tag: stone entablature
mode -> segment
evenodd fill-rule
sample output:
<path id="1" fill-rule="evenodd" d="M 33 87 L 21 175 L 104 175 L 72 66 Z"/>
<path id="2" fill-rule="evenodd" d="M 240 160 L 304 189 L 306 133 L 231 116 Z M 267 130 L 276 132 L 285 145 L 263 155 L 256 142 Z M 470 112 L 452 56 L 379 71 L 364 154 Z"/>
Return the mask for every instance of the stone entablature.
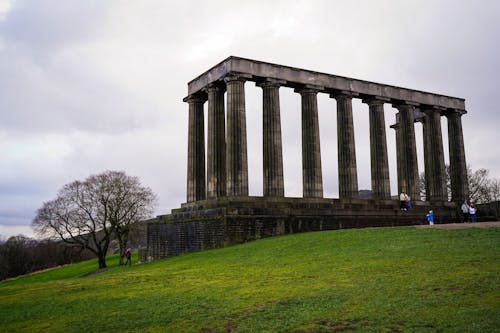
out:
<path id="1" fill-rule="evenodd" d="M 293 88 L 300 88 L 305 85 L 314 86 L 319 92 L 330 93 L 347 92 L 355 94 L 364 99 L 376 97 L 385 99 L 388 103 L 395 104 L 403 102 L 408 102 L 420 105 L 436 106 L 460 111 L 465 113 L 465 103 L 464 99 L 384 84 L 302 69 L 243 58 L 230 56 L 188 83 L 188 95 L 196 94 L 212 83 L 223 80 L 226 76 L 234 74 L 243 75 L 250 81 L 258 82 L 267 79 L 281 80 L 281 86 Z"/>

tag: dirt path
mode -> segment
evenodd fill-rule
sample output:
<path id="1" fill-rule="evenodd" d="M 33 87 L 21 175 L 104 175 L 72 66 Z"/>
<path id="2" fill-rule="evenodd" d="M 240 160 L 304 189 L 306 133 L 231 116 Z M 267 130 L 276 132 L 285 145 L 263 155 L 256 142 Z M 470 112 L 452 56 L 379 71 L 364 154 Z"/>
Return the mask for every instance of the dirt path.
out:
<path id="1" fill-rule="evenodd" d="M 475 228 L 488 228 L 495 227 L 500 228 L 500 224 L 499 220 L 494 222 L 489 222 L 467 223 L 456 223 L 444 224 L 426 225 L 422 225 L 414 226 L 417 228 L 423 228 L 444 229 L 454 229 Z"/>

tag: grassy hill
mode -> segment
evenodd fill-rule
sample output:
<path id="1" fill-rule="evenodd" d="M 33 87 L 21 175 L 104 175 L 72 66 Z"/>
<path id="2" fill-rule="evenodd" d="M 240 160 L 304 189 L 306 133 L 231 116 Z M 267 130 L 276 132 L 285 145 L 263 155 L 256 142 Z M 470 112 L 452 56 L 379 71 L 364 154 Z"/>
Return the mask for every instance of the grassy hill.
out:
<path id="1" fill-rule="evenodd" d="M 98 267 L 95 261 L 79 263 L 0 283 L 0 332 L 291 332 L 500 332 L 500 228 L 480 229 L 442 230 L 407 228 L 378 228 L 300 234 L 267 239 L 221 249 L 206 251 L 129 267 L 117 267 L 116 258 L 110 258 L 110 269 L 102 273 L 87 275 Z"/>

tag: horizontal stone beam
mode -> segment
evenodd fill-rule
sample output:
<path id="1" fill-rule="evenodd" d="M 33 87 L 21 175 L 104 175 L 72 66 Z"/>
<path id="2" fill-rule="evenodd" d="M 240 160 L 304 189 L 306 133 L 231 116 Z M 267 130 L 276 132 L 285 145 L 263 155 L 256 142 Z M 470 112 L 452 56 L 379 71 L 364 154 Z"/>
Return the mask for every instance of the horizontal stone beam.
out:
<path id="1" fill-rule="evenodd" d="M 300 87 L 304 85 L 315 86 L 322 92 L 328 93 L 345 92 L 356 94 L 361 98 L 382 98 L 393 104 L 405 102 L 441 107 L 465 112 L 465 103 L 464 99 L 394 86 L 340 76 L 307 70 L 286 66 L 231 56 L 188 83 L 188 95 L 192 95 L 200 91 L 211 83 L 221 80 L 229 74 L 244 74 L 252 81 L 258 82 L 265 79 L 274 79 L 283 81 L 283 86 L 294 88 Z"/>

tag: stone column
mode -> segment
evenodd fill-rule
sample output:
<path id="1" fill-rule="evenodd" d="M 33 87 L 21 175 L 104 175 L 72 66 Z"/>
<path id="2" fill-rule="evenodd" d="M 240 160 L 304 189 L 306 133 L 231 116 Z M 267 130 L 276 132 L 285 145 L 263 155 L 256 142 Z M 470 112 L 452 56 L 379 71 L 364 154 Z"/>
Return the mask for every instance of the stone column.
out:
<path id="1" fill-rule="evenodd" d="M 384 100 L 377 99 L 373 98 L 362 102 L 369 104 L 370 139 L 371 172 L 372 195 L 374 199 L 390 199 L 390 184 L 386 136 L 384 110 Z"/>
<path id="2" fill-rule="evenodd" d="M 430 159 L 426 157 L 429 156 L 429 139 L 428 141 L 429 136 L 428 132 L 429 130 L 428 126 L 426 123 L 426 117 L 424 116 L 418 120 L 422 123 L 423 137 L 424 158 L 424 162 L 425 188 L 425 197 L 426 201 L 430 201 L 430 193 L 431 191 L 429 187 L 431 181 L 430 180 L 431 171 L 430 160 Z"/>
<path id="3" fill-rule="evenodd" d="M 225 121 L 224 98 L 224 92 L 225 88 L 221 85 L 214 85 L 207 87 L 208 99 L 208 124 L 207 169 L 208 187 L 207 194 L 208 198 L 226 197 L 226 156 Z"/>
<path id="4" fill-rule="evenodd" d="M 396 106 L 399 112 L 401 143 L 400 149 L 401 149 L 401 184 L 400 188 L 410 196 L 412 200 L 420 200 L 418 166 L 414 126 L 414 118 L 415 106 L 408 104 L 401 104 Z"/>
<path id="5" fill-rule="evenodd" d="M 204 103 L 207 99 L 203 97 L 190 96 L 185 100 L 189 105 L 189 117 L 188 140 L 188 156 L 187 179 L 187 202 L 191 202 L 205 199 L 205 156 L 204 133 Z"/>
<path id="6" fill-rule="evenodd" d="M 442 139 L 441 122 L 441 111 L 435 108 L 424 109 L 424 148 L 426 172 L 426 183 L 429 182 L 425 189 L 429 191 L 426 194 L 428 201 L 447 201 L 446 181 L 444 156 Z"/>
<path id="7" fill-rule="evenodd" d="M 279 91 L 280 83 L 275 81 L 268 80 L 257 84 L 263 91 L 263 196 L 284 197 L 283 163 L 280 113 Z"/>
<path id="8" fill-rule="evenodd" d="M 232 75 L 224 79 L 227 86 L 227 154 L 226 159 L 227 181 L 227 196 L 248 196 L 248 175 L 247 152 L 246 116 L 245 111 L 245 92 L 244 90 L 245 78 L 240 76 Z"/>
<path id="9" fill-rule="evenodd" d="M 319 126 L 317 100 L 317 94 L 318 90 L 308 87 L 294 90 L 301 94 L 302 124 L 302 154 L 303 176 L 303 197 L 308 198 L 323 198 L 323 192 L 321 160 L 320 145 Z"/>
<path id="10" fill-rule="evenodd" d="M 401 169 L 403 165 L 402 156 L 403 156 L 402 147 L 401 131 L 400 129 L 399 114 L 396 114 L 396 120 L 395 124 L 390 126 L 395 130 L 396 144 L 396 149 L 397 171 L 397 178 L 398 192 L 398 196 L 403 191 L 402 186 L 403 181 L 402 180 L 402 173 Z"/>
<path id="11" fill-rule="evenodd" d="M 337 124 L 338 146 L 338 165 L 339 187 L 339 198 L 359 198 L 358 187 L 357 172 L 355 148 L 354 128 L 353 124 L 352 105 L 352 95 L 348 94 L 336 94 L 331 96 L 337 100 Z"/>
<path id="12" fill-rule="evenodd" d="M 469 189 L 468 188 L 467 169 L 466 162 L 461 117 L 466 111 L 452 110 L 445 113 L 448 120 L 449 159 L 450 163 L 451 189 L 452 201 L 458 203 L 468 198 Z"/>

